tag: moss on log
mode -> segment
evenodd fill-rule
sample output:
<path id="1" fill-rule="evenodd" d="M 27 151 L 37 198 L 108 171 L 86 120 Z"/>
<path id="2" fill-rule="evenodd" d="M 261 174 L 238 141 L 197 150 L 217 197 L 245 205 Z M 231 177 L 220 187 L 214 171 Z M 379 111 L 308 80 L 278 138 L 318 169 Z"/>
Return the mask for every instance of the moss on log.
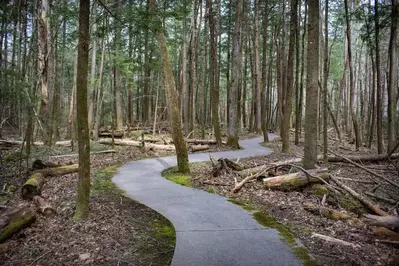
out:
<path id="1" fill-rule="evenodd" d="M 45 181 L 45 176 L 41 173 L 35 173 L 26 181 L 22 188 L 22 198 L 25 199 L 32 199 L 35 195 L 40 195 L 41 191 L 41 189 Z"/>
<path id="2" fill-rule="evenodd" d="M 7 223 L 0 231 L 0 243 L 4 243 L 4 242 L 16 233 L 25 228 L 31 225 L 36 219 L 36 217 L 33 211 L 27 207 L 23 207 L 23 208 L 15 212 L 10 218 Z"/>

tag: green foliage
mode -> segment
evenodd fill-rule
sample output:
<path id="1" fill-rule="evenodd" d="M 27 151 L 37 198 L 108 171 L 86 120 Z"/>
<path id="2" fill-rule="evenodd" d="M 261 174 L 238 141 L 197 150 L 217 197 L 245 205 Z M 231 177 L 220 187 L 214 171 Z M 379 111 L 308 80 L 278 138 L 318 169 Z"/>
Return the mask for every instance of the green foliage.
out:
<path id="1" fill-rule="evenodd" d="M 179 172 L 177 167 L 173 167 L 168 169 L 167 169 L 162 172 L 162 176 L 171 181 L 177 184 L 178 184 L 189 187 L 193 187 L 192 182 L 191 176 L 188 174 L 183 174 Z"/>
<path id="2" fill-rule="evenodd" d="M 217 191 L 216 190 L 214 187 L 209 187 L 211 188 L 208 188 L 207 192 L 209 193 L 216 194 Z"/>
<path id="3" fill-rule="evenodd" d="M 94 194 L 107 192 L 112 191 L 118 191 L 118 192 L 123 194 L 124 192 L 118 189 L 114 183 L 112 182 L 112 178 L 115 173 L 117 173 L 117 169 L 122 165 L 120 163 L 119 165 L 111 166 L 98 170 L 94 173 L 94 177 L 92 187 L 92 193 Z"/>

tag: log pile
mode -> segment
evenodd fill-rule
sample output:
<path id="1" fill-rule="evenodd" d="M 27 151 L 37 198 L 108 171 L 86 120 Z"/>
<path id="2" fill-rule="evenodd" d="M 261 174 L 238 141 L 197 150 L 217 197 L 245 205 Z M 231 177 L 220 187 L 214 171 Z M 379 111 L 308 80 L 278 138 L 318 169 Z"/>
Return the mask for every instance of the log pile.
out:
<path id="1" fill-rule="evenodd" d="M 31 169 L 31 174 L 23 186 L 21 192 L 23 199 L 31 201 L 35 207 L 37 212 L 46 217 L 54 216 L 56 212 L 52 205 L 41 196 L 41 191 L 47 177 L 58 176 L 71 173 L 78 171 L 79 167 L 77 164 L 62 164 L 46 161 L 35 160 Z M 34 223 L 37 217 L 34 210 L 29 206 L 32 204 L 27 204 L 8 211 L 7 210 L 4 214 L 0 216 L 0 243 L 4 242 L 16 233 Z"/>

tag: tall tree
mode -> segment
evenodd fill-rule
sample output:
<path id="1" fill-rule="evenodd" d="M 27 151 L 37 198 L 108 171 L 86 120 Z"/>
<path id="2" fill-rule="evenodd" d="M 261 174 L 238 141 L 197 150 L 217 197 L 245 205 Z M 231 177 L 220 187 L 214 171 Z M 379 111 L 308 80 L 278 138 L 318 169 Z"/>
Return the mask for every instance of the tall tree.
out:
<path id="1" fill-rule="evenodd" d="M 305 168 L 309 169 L 314 167 L 317 162 L 317 142 L 318 108 L 318 102 L 314 99 L 318 99 L 318 84 L 319 62 L 319 21 L 320 15 L 319 4 L 319 0 L 308 0 L 308 14 L 309 18 L 308 25 L 308 35 L 307 58 L 307 72 L 306 95 L 305 124 L 305 134 L 304 157 L 303 163 Z"/>
<path id="2" fill-rule="evenodd" d="M 75 218 L 77 220 L 88 218 L 89 213 L 90 195 L 90 144 L 88 122 L 87 93 L 87 86 L 89 43 L 89 28 L 90 6 L 90 0 L 80 0 L 79 5 L 79 36 L 78 49 L 77 68 L 78 68 L 76 80 L 77 115 L 78 133 L 79 166 L 78 196 L 77 194 Z"/>
<path id="3" fill-rule="evenodd" d="M 391 25 L 390 39 L 389 46 L 389 71 L 388 94 L 388 142 L 387 151 L 390 152 L 395 147 L 396 141 L 396 128 L 397 106 L 397 98 L 398 78 L 397 39 L 397 33 L 399 6 L 399 0 L 392 0 Z"/>
<path id="4" fill-rule="evenodd" d="M 380 28 L 379 21 L 379 5 L 378 0 L 374 0 L 375 10 L 374 20 L 375 24 L 375 52 L 376 78 L 376 82 L 377 86 L 376 90 L 377 98 L 376 96 L 377 105 L 376 103 L 377 108 L 376 112 L 377 116 L 376 115 L 377 138 L 377 149 L 379 154 L 383 154 L 383 142 L 382 138 L 383 133 L 382 112 L 383 114 L 382 105 L 382 94 L 381 77 L 380 54 L 380 43 L 379 26 Z"/>
<path id="5" fill-rule="evenodd" d="M 287 153 L 290 151 L 290 147 L 289 136 L 291 117 L 292 109 L 292 100 L 294 81 L 294 50 L 296 38 L 297 16 L 298 0 L 291 0 L 290 29 L 289 46 L 288 51 L 287 74 L 286 72 L 287 78 L 286 87 L 285 89 L 283 107 L 283 116 L 281 138 L 282 136 L 282 152 Z"/>
<path id="6" fill-rule="evenodd" d="M 113 65 L 114 80 L 115 114 L 115 125 L 117 130 L 121 130 L 123 126 L 122 107 L 121 100 L 122 94 L 121 90 L 122 85 L 121 76 L 120 62 L 119 62 L 121 55 L 122 40 L 121 33 L 121 22 L 115 19 L 114 45 L 114 67 Z M 122 0 L 115 0 L 116 16 L 117 16 L 121 13 L 122 5 Z"/>
<path id="7" fill-rule="evenodd" d="M 230 89 L 229 98 L 229 107 L 228 140 L 227 144 L 231 146 L 239 149 L 238 136 L 238 110 L 239 106 L 237 102 L 238 100 L 238 93 L 240 82 L 242 78 L 241 72 L 242 68 L 242 57 L 240 44 L 241 44 L 242 17 L 243 4 L 243 0 L 236 0 L 235 28 L 233 38 L 233 54 L 232 77 L 232 85 Z"/>
<path id="8" fill-rule="evenodd" d="M 328 145 L 327 131 L 328 121 L 328 99 L 327 101 L 328 93 L 328 77 L 329 69 L 328 71 L 329 66 L 328 47 L 328 38 L 329 40 L 328 32 L 328 28 L 329 20 L 328 22 L 329 1 L 325 0 L 325 4 L 324 31 L 324 50 L 323 48 L 324 54 L 323 77 L 323 154 L 324 164 L 327 165 L 328 161 L 327 153 Z"/>
<path id="9" fill-rule="evenodd" d="M 177 160 L 179 172 L 186 173 L 190 171 L 189 166 L 187 146 L 182 133 L 182 127 L 181 123 L 179 99 L 171 66 L 169 56 L 166 39 L 164 33 L 161 20 L 156 16 L 155 19 L 155 32 L 161 58 L 164 75 L 165 92 L 167 101 L 166 102 L 168 107 L 169 113 L 169 118 L 172 131 L 172 136 L 173 140 L 176 150 Z M 154 13 L 156 10 L 156 0 L 149 0 L 150 6 L 150 10 Z"/>
<path id="10" fill-rule="evenodd" d="M 216 141 L 219 147 L 221 144 L 221 134 L 220 130 L 219 107 L 219 89 L 217 79 L 217 71 L 218 67 L 217 56 L 216 44 L 217 38 L 215 31 L 215 24 L 213 11 L 212 4 L 212 0 L 206 0 L 207 10 L 208 8 L 208 14 L 210 33 L 210 73 L 209 77 L 210 81 L 211 102 L 212 118 L 212 122 L 214 130 Z"/>

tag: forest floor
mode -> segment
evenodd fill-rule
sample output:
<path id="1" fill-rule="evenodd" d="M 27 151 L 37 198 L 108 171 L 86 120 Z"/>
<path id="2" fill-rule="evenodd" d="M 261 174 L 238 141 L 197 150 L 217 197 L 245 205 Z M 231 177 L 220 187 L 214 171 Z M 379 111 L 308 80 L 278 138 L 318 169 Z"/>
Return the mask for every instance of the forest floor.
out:
<path id="1" fill-rule="evenodd" d="M 91 155 L 91 192 L 90 215 L 88 220 L 80 222 L 73 221 L 76 197 L 78 174 L 74 173 L 56 177 L 48 177 L 41 191 L 41 196 L 55 208 L 57 214 L 48 218 L 38 214 L 36 222 L 29 227 L 17 233 L 4 243 L 0 245 L 0 260 L 2 265 L 169 265 L 173 256 L 175 243 L 175 234 L 173 226 L 167 219 L 153 210 L 125 196 L 122 191 L 118 190 L 111 180 L 114 173 L 122 163 L 141 159 L 173 155 L 174 151 L 167 151 L 127 146 L 115 146 L 116 153 Z M 44 146 L 33 146 L 28 165 L 21 157 L 18 149 L 0 150 L 0 205 L 6 208 L 0 208 L 0 216 L 8 210 L 12 210 L 24 205 L 33 206 L 32 202 L 23 200 L 20 192 L 23 185 L 29 176 L 27 172 L 34 159 L 49 160 L 59 163 L 78 163 L 78 156 L 61 157 L 66 154 L 77 154 L 77 147 L 74 151 L 69 147 L 58 147 L 48 148 Z M 91 145 L 91 152 L 109 150 L 111 146 L 95 143 Z M 218 148 L 211 144 L 209 151 L 221 151 L 229 149 L 224 146 Z"/>
<path id="2" fill-rule="evenodd" d="M 229 197 L 234 202 L 249 210 L 253 208 L 262 210 L 271 215 L 298 238 L 306 246 L 317 261 L 322 265 L 399 265 L 399 250 L 391 245 L 376 242 L 376 239 L 385 239 L 381 232 L 373 232 L 364 222 L 360 215 L 368 211 L 356 200 L 350 197 L 342 197 L 336 206 L 327 200 L 326 207 L 330 207 L 350 215 L 355 218 L 347 221 L 339 221 L 327 219 L 319 214 L 312 214 L 303 208 L 303 203 L 312 203 L 319 207 L 322 195 L 317 189 L 319 186 L 307 187 L 293 191 L 278 191 L 265 189 L 261 182 L 254 180 L 248 183 L 237 193 L 230 192 L 234 186 L 234 177 L 240 180 L 239 176 L 226 172 L 216 177 L 212 175 L 212 167 L 210 163 L 192 164 L 191 171 L 192 185 L 197 188 Z M 365 181 L 366 183 L 347 181 L 343 182 L 356 191 L 363 194 L 368 191 L 372 191 L 375 186 L 372 181 L 376 179 L 362 170 L 346 163 L 330 163 L 329 172 L 337 176 Z M 265 156 L 241 159 L 239 163 L 247 168 L 303 156 L 303 142 L 296 146 L 292 141 L 290 154 L 281 154 L 281 141 L 273 141 L 265 145 L 275 151 L 271 155 Z M 399 183 L 399 161 L 385 162 L 387 161 L 365 165 L 396 182 Z M 352 145 L 335 142 L 331 142 L 329 146 L 343 155 L 350 155 L 370 154 L 370 150 L 363 148 L 356 152 Z M 399 202 L 399 191 L 392 188 L 392 186 L 382 184 L 378 189 L 372 193 L 390 199 L 395 202 Z M 357 246 L 356 248 L 336 244 L 312 237 L 312 232 L 333 237 L 352 243 Z M 381 209 L 396 215 L 398 204 L 394 205 L 378 202 Z"/>

